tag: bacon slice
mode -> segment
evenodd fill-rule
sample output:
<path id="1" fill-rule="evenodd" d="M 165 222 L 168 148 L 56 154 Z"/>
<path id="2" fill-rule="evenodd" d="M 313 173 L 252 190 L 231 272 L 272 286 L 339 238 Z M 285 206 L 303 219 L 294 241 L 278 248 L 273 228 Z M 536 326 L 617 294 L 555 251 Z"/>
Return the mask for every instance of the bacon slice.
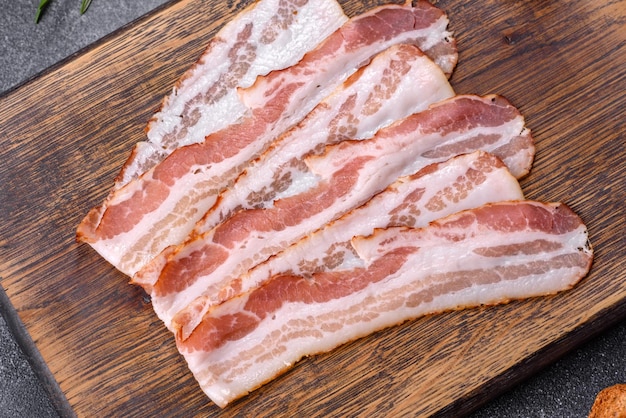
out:
<path id="1" fill-rule="evenodd" d="M 385 228 L 393 226 L 423 227 L 433 220 L 464 210 L 503 200 L 523 200 L 524 196 L 517 181 L 497 157 L 480 150 L 470 154 L 460 155 L 442 163 L 431 164 L 410 176 L 402 177 L 365 204 L 296 243 L 265 262 L 253 268 L 240 278 L 240 292 L 246 292 L 263 284 L 273 276 L 281 274 L 294 274 L 309 278 L 316 273 L 345 269 L 361 264 L 350 243 L 353 236 L 373 234 L 375 228 Z M 195 301 L 177 314 L 173 320 L 173 328 L 180 329 L 178 339 L 185 340 L 199 323 L 206 300 L 202 298 Z M 221 298 L 225 300 L 236 295 L 230 294 Z"/>
<path id="2" fill-rule="evenodd" d="M 221 408 L 277 376 L 303 357 L 329 351 L 342 344 L 422 315 L 555 293 L 573 287 L 588 271 L 592 261 L 592 251 L 588 243 L 586 228 L 576 214 L 564 205 L 523 201 L 490 204 L 443 218 L 422 229 L 398 227 L 380 230 L 370 237 L 356 237 L 351 242 L 360 259 L 360 266 L 313 274 L 310 278 L 287 274 L 275 276 L 263 285 L 213 308 L 186 341 L 177 340 L 177 345 L 204 392 Z"/>
<path id="3" fill-rule="evenodd" d="M 195 224 L 214 203 L 219 192 L 226 188 L 251 161 L 262 153 L 277 136 L 302 119 L 324 97 L 374 55 L 394 44 L 411 42 L 447 57 L 451 56 L 446 49 L 442 54 L 442 48 L 427 48 L 436 38 L 453 48 L 448 31 L 441 32 L 442 22 L 448 22 L 442 12 L 425 2 L 419 2 L 413 7 L 392 5 L 378 8 L 352 19 L 324 41 L 319 47 L 309 53 L 296 65 L 257 79 L 253 86 L 242 93 L 245 102 L 250 108 L 249 115 L 240 122 L 208 136 L 203 142 L 189 145 L 176 149 L 164 160 L 137 179 L 114 191 L 101 207 L 93 209 L 82 222 L 77 231 L 78 239 L 87 242 L 106 259 L 123 272 L 131 276 L 166 247 L 183 241 Z M 440 31 L 436 36 L 432 35 L 433 30 Z"/>
<path id="4" fill-rule="evenodd" d="M 205 137 L 234 123 L 246 114 L 247 108 L 240 100 L 236 89 L 250 87 L 258 76 L 294 65 L 309 51 L 315 47 L 347 21 L 340 4 L 333 0 L 262 0 L 252 4 L 239 13 L 216 34 L 197 63 L 185 72 L 169 96 L 164 98 L 161 108 L 150 120 L 146 129 L 148 141 L 138 143 L 116 180 L 115 189 L 120 187 L 144 173 L 176 149 L 182 146 L 203 141 Z"/>
<path id="5" fill-rule="evenodd" d="M 534 148 L 530 134 L 520 113 L 504 99 L 500 97 L 455 96 L 379 131 L 372 139 L 360 141 L 346 141 L 327 147 L 325 155 L 308 157 L 305 161 L 315 182 L 307 189 L 299 193 L 274 202 L 272 207 L 240 211 L 215 228 L 185 243 L 168 256 L 166 263 L 150 269 L 150 274 L 158 274 L 158 279 L 151 290 L 153 309 L 169 328 L 176 331 L 180 324 L 171 324 L 172 317 L 192 302 L 195 315 L 184 314 L 185 319 L 193 318 L 197 321 L 211 304 L 219 303 L 229 296 L 239 293 L 242 288 L 240 276 L 256 265 L 312 232 L 364 203 L 401 176 L 411 174 L 431 163 L 446 160 L 458 154 L 482 149 L 491 152 L 512 164 L 509 169 L 518 176 L 527 172 L 532 163 Z M 186 329 L 193 329 L 193 323 L 184 323 Z"/>

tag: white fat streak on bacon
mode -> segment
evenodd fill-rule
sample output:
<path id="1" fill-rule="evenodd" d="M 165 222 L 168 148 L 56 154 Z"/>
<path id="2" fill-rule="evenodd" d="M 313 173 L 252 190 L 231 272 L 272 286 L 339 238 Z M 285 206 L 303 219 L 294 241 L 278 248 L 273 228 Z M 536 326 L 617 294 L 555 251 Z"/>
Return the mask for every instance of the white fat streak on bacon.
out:
<path id="1" fill-rule="evenodd" d="M 505 200 L 522 200 L 524 196 L 517 181 L 497 157 L 481 151 L 455 157 L 443 163 L 431 164 L 412 175 L 400 178 L 365 204 L 349 212 L 339 219 L 328 224 L 241 276 L 241 292 L 248 291 L 263 284 L 273 276 L 280 274 L 295 274 L 310 278 L 315 273 L 332 271 L 361 266 L 361 260 L 354 254 L 350 241 L 354 236 L 372 234 L 375 228 L 398 226 L 423 227 L 429 222 L 462 210 L 477 207 L 487 203 Z M 175 322 L 180 324 L 180 339 L 185 340 L 200 320 L 203 313 L 201 300 L 197 300 L 176 315 Z M 231 291 L 226 298 L 236 296 Z"/>
<path id="2" fill-rule="evenodd" d="M 355 237 L 352 242 L 358 253 L 366 258 L 364 267 L 315 274 L 309 279 L 293 275 L 277 275 L 260 287 L 231 299 L 213 308 L 201 324 L 187 340 L 176 343 L 204 392 L 220 407 L 248 393 L 286 370 L 303 357 L 329 351 L 352 340 L 423 315 L 487 304 L 505 303 L 513 299 L 551 294 L 571 288 L 588 272 L 592 261 L 592 251 L 588 244 L 586 228 L 578 217 L 564 205 L 522 201 L 490 204 L 443 218 L 424 228 L 397 227 L 379 230 L 371 237 Z"/>
<path id="3" fill-rule="evenodd" d="M 301 120 L 326 95 L 376 54 L 394 44 L 421 41 L 424 33 L 432 30 L 431 25 L 445 17 L 442 12 L 425 2 L 419 2 L 415 7 L 394 5 L 381 7 L 352 19 L 307 55 L 296 65 L 260 78 L 245 94 L 266 99 L 250 111 L 251 116 L 207 137 L 204 142 L 185 146 L 177 149 L 155 167 L 111 194 L 102 206 L 89 213 L 79 227 L 77 233 L 78 239 L 87 242 L 106 259 L 121 271 L 131 276 L 168 246 L 182 242 L 192 229 L 194 225 L 215 202 L 219 192 L 229 186 L 250 162 L 264 151 L 278 135 Z M 447 32 L 439 35 L 448 38 Z"/>
<path id="4" fill-rule="evenodd" d="M 239 210 L 271 206 L 273 201 L 293 195 L 307 187 L 313 179 L 308 178 L 303 161 L 305 157 L 323 152 L 324 146 L 340 142 L 347 139 L 363 139 L 372 137 L 379 129 L 411 114 L 425 109 L 431 104 L 453 96 L 454 92 L 442 70 L 414 46 L 403 44 L 393 46 L 376 56 L 369 65 L 362 68 L 323 101 L 296 127 L 283 135 L 236 180 L 235 184 L 222 192 L 216 205 L 208 211 L 194 229 L 194 234 L 201 234 L 210 230 Z"/>
<path id="5" fill-rule="evenodd" d="M 309 51 L 315 47 L 347 21 L 340 5 L 335 0 L 263 0 L 254 3 L 239 13 L 216 34 L 197 63 L 186 71 L 169 96 L 165 97 L 160 110 L 152 117 L 146 129 L 149 142 L 138 143 L 116 180 L 115 189 L 120 187 L 144 173 L 176 149 L 182 146 L 203 141 L 206 136 L 234 123 L 246 114 L 247 108 L 239 99 L 236 88 L 251 86 L 258 76 L 294 65 Z"/>
<path id="6" fill-rule="evenodd" d="M 152 300 L 155 311 L 168 327 L 176 332 L 181 326 L 191 330 L 210 306 L 240 292 L 242 288 L 241 275 L 305 236 L 367 201 L 401 176 L 413 173 L 432 162 L 444 161 L 460 153 L 482 150 L 495 152 L 517 141 L 520 132 L 525 132 L 523 116 L 501 97 L 455 96 L 379 131 L 372 139 L 357 141 L 346 141 L 327 147 L 324 155 L 307 157 L 306 164 L 313 168 L 318 180 L 312 187 L 298 194 L 276 201 L 272 207 L 239 211 L 219 226 L 179 247 L 178 252 L 170 255 L 152 290 Z M 180 315 L 174 324 L 170 324 L 171 318 L 190 304 L 182 316 L 187 322 L 181 324 Z M 522 166 L 530 167 L 533 162 L 531 154 Z M 525 148 L 518 151 L 527 154 Z"/>

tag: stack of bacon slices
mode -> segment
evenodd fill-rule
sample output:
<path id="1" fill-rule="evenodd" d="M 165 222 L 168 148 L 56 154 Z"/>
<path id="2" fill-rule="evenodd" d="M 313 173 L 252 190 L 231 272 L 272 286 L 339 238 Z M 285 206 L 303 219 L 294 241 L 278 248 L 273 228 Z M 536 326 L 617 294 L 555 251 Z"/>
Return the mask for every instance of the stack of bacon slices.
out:
<path id="1" fill-rule="evenodd" d="M 427 1 L 378 7 L 348 20 L 333 0 L 261 0 L 240 13 L 218 33 L 198 63 L 188 70 L 147 126 L 148 140 L 136 146 L 103 204 L 90 212 L 78 228 L 77 235 L 149 293 L 156 313 L 175 335 L 177 345 L 203 390 L 221 408 L 280 374 L 304 356 L 325 352 L 352 340 L 421 315 L 554 293 L 571 287 L 587 274 L 593 257 L 584 224 L 565 204 L 525 201 L 517 179 L 529 173 L 534 155 L 533 141 L 521 114 L 501 96 L 455 95 L 448 81 L 458 57 L 445 14 Z"/>

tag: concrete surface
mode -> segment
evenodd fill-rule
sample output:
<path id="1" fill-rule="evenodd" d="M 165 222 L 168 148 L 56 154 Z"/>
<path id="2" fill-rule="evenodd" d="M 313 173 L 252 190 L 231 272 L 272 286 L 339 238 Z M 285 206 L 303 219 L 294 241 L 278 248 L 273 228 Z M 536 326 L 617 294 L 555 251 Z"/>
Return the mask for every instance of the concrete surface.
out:
<path id="1" fill-rule="evenodd" d="M 40 418 L 57 416 L 41 383 L 37 380 L 33 371 L 9 330 L 6 322 L 2 316 L 0 318 L 0 417 L 36 417 Z"/>
<path id="2" fill-rule="evenodd" d="M 38 0 L 0 0 L 0 93 L 13 88 L 48 67 L 129 22 L 166 2 L 165 0 L 94 0 L 86 15 L 79 16 L 79 0 L 52 0 L 39 24 L 34 25 L 34 16 Z M 474 418 L 503 417 L 586 417 L 598 390 L 613 384 L 626 382 L 626 324 L 622 323 L 589 342 L 522 384 L 486 405 L 470 417 Z M 53 417 L 57 414 L 24 354 L 11 334 L 5 320 L 0 317 L 0 417 Z"/>

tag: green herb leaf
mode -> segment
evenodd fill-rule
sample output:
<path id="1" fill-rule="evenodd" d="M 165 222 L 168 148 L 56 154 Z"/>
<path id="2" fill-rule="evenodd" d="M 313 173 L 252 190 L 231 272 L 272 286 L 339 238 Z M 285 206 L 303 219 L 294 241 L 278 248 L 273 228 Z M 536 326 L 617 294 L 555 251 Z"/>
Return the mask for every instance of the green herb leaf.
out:
<path id="1" fill-rule="evenodd" d="M 39 6 L 38 6 L 35 18 L 35 22 L 36 24 L 38 23 L 45 8 L 51 0 L 40 0 Z"/>
<path id="2" fill-rule="evenodd" d="M 80 9 L 80 13 L 81 15 L 85 13 L 89 7 L 91 3 L 91 0 L 82 0 Z"/>

